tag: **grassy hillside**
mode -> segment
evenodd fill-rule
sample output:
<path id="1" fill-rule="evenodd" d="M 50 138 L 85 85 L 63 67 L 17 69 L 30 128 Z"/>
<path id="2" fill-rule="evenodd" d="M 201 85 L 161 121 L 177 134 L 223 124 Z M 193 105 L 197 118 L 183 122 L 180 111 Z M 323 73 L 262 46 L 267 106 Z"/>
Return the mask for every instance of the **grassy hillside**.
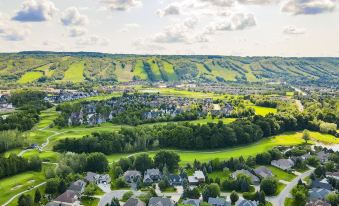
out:
<path id="1" fill-rule="evenodd" d="M 295 84 L 301 83 L 324 84 L 336 84 L 339 79 L 339 58 L 291 58 L 269 57 L 234 57 L 212 56 L 147 56 L 125 55 L 117 55 L 94 53 L 61 53 L 27 52 L 26 53 L 8 54 L 0 54 L 0 83 L 18 83 L 25 84 L 38 82 L 41 83 L 63 83 L 70 82 L 75 83 L 91 81 L 89 82 L 114 81 L 123 82 L 135 80 L 145 80 L 154 82 L 161 81 L 166 81 L 170 82 L 177 81 L 216 82 L 260 82 L 281 81 L 292 82 Z"/>

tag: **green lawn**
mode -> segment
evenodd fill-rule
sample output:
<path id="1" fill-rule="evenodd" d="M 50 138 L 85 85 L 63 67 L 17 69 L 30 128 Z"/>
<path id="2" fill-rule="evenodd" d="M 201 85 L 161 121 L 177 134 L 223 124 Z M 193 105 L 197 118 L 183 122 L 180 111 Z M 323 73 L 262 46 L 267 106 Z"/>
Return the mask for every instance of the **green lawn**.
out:
<path id="1" fill-rule="evenodd" d="M 286 172 L 276 167 L 272 166 L 266 166 L 267 168 L 271 170 L 274 175 L 279 179 L 281 180 L 288 181 L 288 182 L 293 180 L 296 176 L 296 175 Z"/>
<path id="2" fill-rule="evenodd" d="M 37 80 L 43 76 L 43 73 L 42 72 L 34 71 L 35 72 L 31 71 L 33 72 L 27 72 L 22 76 L 21 77 L 18 81 L 19 84 L 24 84 L 36 81 Z"/>
<path id="3" fill-rule="evenodd" d="M 68 69 L 64 74 L 63 82 L 67 82 L 78 83 L 84 81 L 84 75 L 83 77 L 84 69 L 84 63 L 82 62 L 77 62 L 72 64 L 71 64 Z"/>
<path id="4" fill-rule="evenodd" d="M 133 72 L 135 76 L 142 80 L 147 80 L 148 78 L 148 76 L 144 69 L 144 65 L 142 61 L 141 60 L 137 60 L 136 64 L 135 65 L 134 72 Z"/>
<path id="5" fill-rule="evenodd" d="M 303 143 L 302 139 L 295 135 L 295 133 L 288 134 L 280 135 L 270 138 L 264 139 L 258 142 L 243 146 L 241 146 L 225 149 L 217 149 L 213 151 L 195 151 L 173 150 L 180 155 L 181 160 L 180 164 L 183 165 L 187 163 L 192 163 L 196 159 L 202 162 L 206 162 L 212 159 L 217 158 L 223 160 L 228 159 L 231 157 L 238 157 L 242 156 L 244 157 L 253 156 L 259 153 L 265 152 L 271 149 L 276 146 L 283 145 L 289 146 L 292 145 L 297 145 Z M 122 157 L 125 157 L 129 155 L 134 155 L 132 154 L 116 154 L 107 156 L 110 161 L 116 161 Z M 150 156 L 154 156 L 155 151 L 146 152 L 150 154 Z"/>
<path id="6" fill-rule="evenodd" d="M 25 193 L 26 195 L 30 195 L 34 201 L 34 196 L 37 189 L 39 189 L 40 193 L 43 195 L 44 195 L 45 187 L 45 185 L 42 185 L 42 186 L 36 189 L 34 189 L 30 191 Z M 7 205 L 9 206 L 18 206 L 18 201 L 19 197 L 15 197 L 17 198 L 13 199 L 14 200 Z"/>
<path id="7" fill-rule="evenodd" d="M 285 184 L 278 182 L 278 186 L 277 190 L 275 194 L 275 196 L 279 195 L 280 193 L 286 186 Z"/>
<path id="8" fill-rule="evenodd" d="M 318 141 L 326 144 L 339 144 L 339 138 L 338 138 L 334 136 L 329 134 L 325 134 L 318 132 L 310 132 L 310 136 L 312 140 Z M 299 134 L 302 135 L 302 133 Z"/>
<path id="9" fill-rule="evenodd" d="M 177 77 L 175 72 L 174 69 L 173 65 L 169 63 L 166 61 L 162 61 L 163 66 L 164 70 L 163 68 L 164 71 L 162 72 L 165 72 L 168 79 L 168 81 L 173 81 L 177 80 Z"/>
<path id="10" fill-rule="evenodd" d="M 230 171 L 213 171 L 212 173 L 208 173 L 208 177 L 211 178 L 213 178 L 214 180 L 218 177 L 219 179 L 220 177 L 221 183 L 222 181 L 227 179 L 231 173 Z"/>
<path id="11" fill-rule="evenodd" d="M 270 113 L 274 113 L 273 114 L 277 113 L 277 109 L 273 108 L 264 107 L 252 105 L 247 105 L 246 107 L 252 108 L 254 109 L 256 114 L 259 115 L 265 116 Z"/>
<path id="12" fill-rule="evenodd" d="M 291 198 L 286 198 L 284 202 L 284 206 L 295 206 L 294 200 Z"/>
<path id="13" fill-rule="evenodd" d="M 37 185 L 45 181 L 44 171 L 47 167 L 51 167 L 51 165 L 46 166 L 45 164 L 42 171 L 40 172 L 36 172 L 30 171 L 2 179 L 0 179 L 0 189 L 1 193 L 0 198 L 0 204 L 4 203 L 9 199 L 16 194 L 26 190 L 33 186 Z"/>
<path id="14" fill-rule="evenodd" d="M 96 198 L 88 197 L 86 197 L 85 196 L 81 198 L 81 204 L 85 206 L 97 206 L 99 203 L 100 199 Z"/>

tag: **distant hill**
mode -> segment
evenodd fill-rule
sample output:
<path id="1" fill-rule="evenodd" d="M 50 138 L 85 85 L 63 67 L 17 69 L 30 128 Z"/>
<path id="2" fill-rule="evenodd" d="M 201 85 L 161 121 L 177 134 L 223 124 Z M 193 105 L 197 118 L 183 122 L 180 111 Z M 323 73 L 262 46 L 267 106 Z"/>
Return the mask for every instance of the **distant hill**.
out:
<path id="1" fill-rule="evenodd" d="M 41 52 L 35 51 L 33 52 L 25 52 L 5 54 L 0 54 L 0 83 L 7 83 L 31 84 L 38 83 L 66 83 L 70 82 L 74 83 L 85 82 L 123 82 L 135 80 L 142 80 L 154 82 L 161 81 L 169 82 L 184 81 L 209 82 L 264 82 L 279 81 L 292 82 L 296 84 L 338 85 L 339 79 L 339 58 L 292 58 L 270 57 L 244 57 L 222 56 L 170 56 L 125 55 L 115 54 L 93 53 L 82 52 L 72 53 Z"/>

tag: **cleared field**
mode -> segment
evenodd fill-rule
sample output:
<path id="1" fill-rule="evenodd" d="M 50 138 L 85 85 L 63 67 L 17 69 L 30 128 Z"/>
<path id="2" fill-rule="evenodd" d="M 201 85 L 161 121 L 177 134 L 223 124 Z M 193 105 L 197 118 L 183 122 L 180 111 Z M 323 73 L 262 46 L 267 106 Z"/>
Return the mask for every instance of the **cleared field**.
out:
<path id="1" fill-rule="evenodd" d="M 115 73 L 118 78 L 119 81 L 122 82 L 127 82 L 133 80 L 133 73 L 131 72 L 131 68 L 127 68 L 125 67 L 123 68 L 120 63 L 117 62 L 115 69 Z M 132 65 L 128 66 L 131 67 L 131 66 Z"/>
<path id="2" fill-rule="evenodd" d="M 44 72 L 44 75 L 48 77 L 50 77 L 54 74 L 54 70 L 50 70 L 50 68 L 52 64 L 48 64 L 43 66 L 42 66 L 35 69 L 35 70 Z"/>
<path id="3" fill-rule="evenodd" d="M 291 181 L 297 176 L 291 173 L 286 172 L 276 167 L 272 166 L 268 165 L 270 166 L 265 166 L 272 171 L 272 172 L 278 179 L 287 181 Z"/>
<path id="4" fill-rule="evenodd" d="M 159 68 L 155 59 L 151 59 L 147 60 L 147 62 L 150 66 L 151 67 L 151 71 L 153 75 L 155 81 L 159 81 L 163 79 L 162 78 L 160 68 Z"/>
<path id="5" fill-rule="evenodd" d="M 18 193 L 19 193 L 28 189 L 32 186 L 37 185 L 45 181 L 44 172 L 45 169 L 49 167 L 55 167 L 52 165 L 43 165 L 43 168 L 41 172 L 36 172 L 30 171 L 20 174 L 5 178 L 1 179 L 0 182 L 0 189 L 1 193 L 0 198 L 0 204 L 4 203 L 13 196 Z"/>
<path id="6" fill-rule="evenodd" d="M 162 72 L 165 72 L 168 79 L 168 81 L 176 81 L 177 79 L 176 73 L 175 73 L 173 65 L 165 61 L 161 61 L 161 62 L 163 65 L 164 71 Z"/>
<path id="7" fill-rule="evenodd" d="M 72 64 L 71 64 L 68 69 L 64 74 L 63 82 L 67 82 L 78 83 L 84 81 L 84 75 L 83 77 L 84 69 L 84 63 L 82 62 L 77 62 Z"/>
<path id="8" fill-rule="evenodd" d="M 27 72 L 22 76 L 21 77 L 18 81 L 18 83 L 23 84 L 29 83 L 33 82 L 37 80 L 43 76 L 43 73 L 42 72 L 34 71 L 35 72 L 31 71 L 33 72 Z"/>
<path id="9" fill-rule="evenodd" d="M 133 72 L 136 77 L 142 80 L 148 80 L 148 76 L 144 69 L 144 65 L 142 61 L 141 60 L 137 60 L 136 64 L 135 65 L 134 72 Z"/>
<path id="10" fill-rule="evenodd" d="M 265 116 L 270 113 L 274 113 L 273 114 L 277 113 L 277 109 L 273 108 L 264 107 L 252 105 L 247 105 L 246 107 L 252 108 L 254 109 L 256 114 L 259 115 Z"/>
<path id="11" fill-rule="evenodd" d="M 303 141 L 300 136 L 295 133 L 288 134 L 280 135 L 270 138 L 261 140 L 261 141 L 252 144 L 236 147 L 231 148 L 212 151 L 195 151 L 175 150 L 171 150 L 180 155 L 181 160 L 180 164 L 184 165 L 187 163 L 192 163 L 196 159 L 203 162 L 206 162 L 212 159 L 218 158 L 222 160 L 228 159 L 232 157 L 238 157 L 242 156 L 244 157 L 253 156 L 259 153 L 265 152 L 271 149 L 276 146 L 283 145 L 289 146 L 292 145 L 297 145 L 303 143 Z M 136 154 L 115 154 L 107 156 L 110 161 L 116 161 L 120 158 Z M 150 156 L 154 156 L 156 151 L 147 152 Z M 145 153 L 141 152 L 139 153 Z"/>

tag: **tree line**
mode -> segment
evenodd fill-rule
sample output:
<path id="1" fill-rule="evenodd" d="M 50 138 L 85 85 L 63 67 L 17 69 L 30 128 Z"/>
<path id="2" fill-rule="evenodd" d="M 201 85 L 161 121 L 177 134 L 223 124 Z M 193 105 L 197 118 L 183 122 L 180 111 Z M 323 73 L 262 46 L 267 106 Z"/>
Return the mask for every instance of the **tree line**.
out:
<path id="1" fill-rule="evenodd" d="M 23 146 L 27 143 L 27 137 L 17 130 L 8 130 L 6 131 L 0 131 L 0 153 L 6 152 L 7 151 L 11 149 Z"/>
<path id="2" fill-rule="evenodd" d="M 2 178 L 10 176 L 21 173 L 22 172 L 29 171 L 34 170 L 32 171 L 37 171 L 41 170 L 41 167 L 42 163 L 39 157 L 35 156 L 29 159 L 26 159 L 22 157 L 18 156 L 14 154 L 11 154 L 8 158 L 2 157 L 0 157 L 0 178 Z"/>
<path id="3" fill-rule="evenodd" d="M 197 125 L 186 122 L 177 124 L 170 123 L 165 125 L 145 126 L 140 126 L 133 128 L 123 127 L 119 132 L 103 132 L 101 133 L 95 132 L 90 135 L 80 139 L 76 138 L 68 138 L 59 141 L 53 150 L 61 152 L 70 151 L 78 153 L 86 152 L 101 152 L 105 154 L 140 151 L 152 149 L 165 148 L 188 149 L 204 149 L 223 148 L 251 143 L 270 136 L 279 134 L 288 131 L 293 131 L 305 129 L 317 129 L 316 125 L 312 125 L 312 116 L 305 116 L 301 114 L 294 116 L 291 114 L 271 114 L 264 117 L 260 116 L 256 116 L 245 119 L 240 119 L 230 124 L 225 124 L 222 122 L 217 123 L 199 124 Z"/>

